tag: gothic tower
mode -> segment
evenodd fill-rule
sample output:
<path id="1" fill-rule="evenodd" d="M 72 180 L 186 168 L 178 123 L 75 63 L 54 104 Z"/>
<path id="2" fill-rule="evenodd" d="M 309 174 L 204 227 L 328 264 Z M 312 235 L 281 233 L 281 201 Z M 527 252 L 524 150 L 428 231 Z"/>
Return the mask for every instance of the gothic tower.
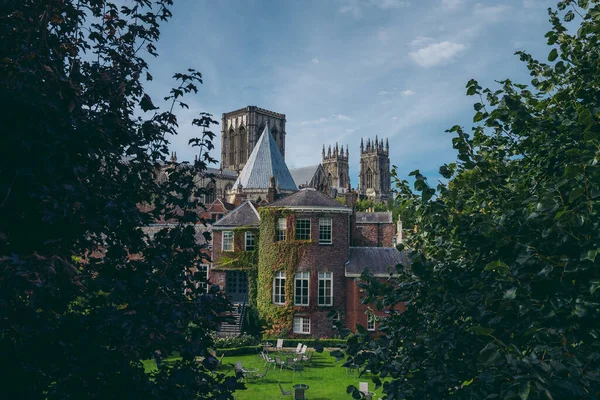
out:
<path id="1" fill-rule="evenodd" d="M 329 187 L 346 189 L 350 185 L 349 168 L 349 162 L 348 164 L 349 157 L 348 146 L 346 146 L 346 150 L 344 154 L 343 145 L 340 149 L 336 143 L 335 147 L 329 146 L 326 154 L 325 147 L 323 144 L 322 157 L 322 164 Z"/>
<path id="2" fill-rule="evenodd" d="M 367 138 L 366 147 L 361 137 L 360 154 L 359 194 L 363 197 L 369 198 L 379 202 L 388 202 L 391 197 L 391 179 L 389 155 L 389 144 L 387 139 L 384 147 L 383 139 L 379 141 L 376 135 L 375 141 Z"/>
<path id="3" fill-rule="evenodd" d="M 226 170 L 240 171 L 244 166 L 265 127 L 268 126 L 277 146 L 285 158 L 285 139 L 286 135 L 285 126 L 286 118 L 284 114 L 274 112 L 254 106 L 249 106 L 242 109 L 222 114 L 221 135 L 222 140 L 221 149 L 221 169 Z"/>

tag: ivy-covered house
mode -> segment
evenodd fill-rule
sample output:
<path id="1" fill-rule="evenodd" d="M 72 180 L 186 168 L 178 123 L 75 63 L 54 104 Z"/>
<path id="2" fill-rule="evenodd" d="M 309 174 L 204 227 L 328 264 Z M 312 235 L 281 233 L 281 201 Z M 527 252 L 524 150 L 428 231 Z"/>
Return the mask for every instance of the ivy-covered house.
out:
<path id="1" fill-rule="evenodd" d="M 371 331 L 377 331 L 377 320 L 386 314 L 362 304 L 357 279 L 366 267 L 377 277 L 385 279 L 398 263 L 406 263 L 405 256 L 393 247 L 351 247 L 356 217 L 353 207 L 353 194 L 348 193 L 347 206 L 314 189 L 306 188 L 260 208 L 249 200 L 244 202 L 213 225 L 213 263 L 210 274 L 211 283 L 220 285 L 233 302 L 253 305 L 266 323 L 267 333 L 275 336 L 298 337 L 334 337 L 337 332 L 332 320 L 332 315 L 353 331 L 359 323 Z"/>

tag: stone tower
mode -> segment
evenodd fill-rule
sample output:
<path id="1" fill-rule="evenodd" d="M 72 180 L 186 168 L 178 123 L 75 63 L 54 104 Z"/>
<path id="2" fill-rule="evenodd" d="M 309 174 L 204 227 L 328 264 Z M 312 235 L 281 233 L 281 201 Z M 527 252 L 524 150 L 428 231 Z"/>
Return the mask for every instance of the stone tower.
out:
<path id="1" fill-rule="evenodd" d="M 277 146 L 285 158 L 285 139 L 286 135 L 285 126 L 286 118 L 284 114 L 274 112 L 254 106 L 249 106 L 242 109 L 222 114 L 221 135 L 222 139 L 221 154 L 221 169 L 226 170 L 240 171 L 244 166 L 253 150 L 265 127 L 268 126 Z"/>
<path id="2" fill-rule="evenodd" d="M 350 185 L 349 168 L 349 162 L 348 164 L 349 156 L 348 147 L 347 145 L 345 153 L 343 147 L 339 148 L 337 142 L 335 147 L 329 146 L 326 154 L 325 150 L 325 146 L 323 146 L 322 155 L 322 163 L 329 187 L 346 189 Z"/>
<path id="3" fill-rule="evenodd" d="M 364 198 L 369 198 L 379 202 L 388 202 L 391 197 L 391 179 L 389 155 L 389 144 L 387 139 L 384 147 L 383 139 L 379 141 L 376 135 L 375 141 L 367 138 L 366 147 L 361 137 L 360 155 L 359 195 Z"/>

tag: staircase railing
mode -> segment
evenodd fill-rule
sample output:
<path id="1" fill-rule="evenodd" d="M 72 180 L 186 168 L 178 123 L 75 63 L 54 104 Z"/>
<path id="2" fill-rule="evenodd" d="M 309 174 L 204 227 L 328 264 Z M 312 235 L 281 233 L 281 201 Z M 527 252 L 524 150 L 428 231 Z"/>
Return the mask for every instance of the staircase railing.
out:
<path id="1" fill-rule="evenodd" d="M 246 294 L 243 299 L 242 305 L 240 310 L 239 313 L 239 323 L 240 335 L 242 332 L 243 320 L 245 312 L 245 310 L 248 298 L 248 294 Z"/>

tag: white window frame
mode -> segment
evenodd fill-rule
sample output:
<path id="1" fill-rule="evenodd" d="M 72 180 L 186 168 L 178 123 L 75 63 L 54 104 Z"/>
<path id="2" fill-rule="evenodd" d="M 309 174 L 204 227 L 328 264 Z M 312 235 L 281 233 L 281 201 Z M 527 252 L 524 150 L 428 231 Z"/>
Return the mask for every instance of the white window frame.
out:
<path id="1" fill-rule="evenodd" d="M 285 275 L 285 271 L 282 270 L 275 272 L 273 283 L 273 303 L 281 305 L 285 304 L 285 283 L 286 279 Z"/>
<path id="2" fill-rule="evenodd" d="M 367 313 L 367 331 L 375 331 L 376 329 L 376 316 L 372 313 Z"/>
<path id="3" fill-rule="evenodd" d="M 276 231 L 276 241 L 282 241 L 286 240 L 287 236 L 287 219 L 284 217 L 280 217 L 282 218 L 278 218 L 277 222 Z"/>
<path id="4" fill-rule="evenodd" d="M 233 252 L 234 250 L 234 232 L 232 231 L 223 231 L 222 234 L 222 251 L 225 252 Z M 230 248 L 225 246 L 226 240 L 226 234 L 227 236 L 231 235 L 229 239 L 227 239 L 228 243 L 230 241 L 231 246 Z"/>
<path id="5" fill-rule="evenodd" d="M 303 271 L 301 272 L 297 272 L 295 276 L 294 287 L 294 306 L 309 306 L 310 290 L 310 273 L 307 271 Z M 306 291 L 306 295 L 302 295 L 304 290 Z"/>
<path id="6" fill-rule="evenodd" d="M 203 288 L 204 286 L 204 292 L 208 293 L 209 287 L 209 281 L 208 283 L 209 275 L 209 264 L 201 264 L 197 265 L 197 270 L 201 273 L 203 268 L 206 268 L 206 277 L 205 275 L 206 282 L 195 282 L 195 285 L 197 289 L 202 286 Z"/>
<path id="7" fill-rule="evenodd" d="M 311 238 L 311 219 L 309 218 L 297 218 L 295 224 L 295 239 L 298 240 L 310 240 Z M 300 230 L 298 226 L 299 222 L 308 222 L 308 238 L 304 237 L 306 232 L 306 227 L 304 227 Z M 302 235 L 299 234 L 299 232 L 302 232 Z"/>
<path id="8" fill-rule="evenodd" d="M 333 306 L 333 272 L 326 271 L 322 271 L 318 273 L 318 303 L 317 301 L 318 306 Z M 321 296 L 321 283 L 323 282 L 324 284 L 323 288 L 326 289 L 325 282 L 330 281 L 330 295 L 328 296 L 325 295 Z M 326 299 L 329 298 L 329 302 L 321 301 Z"/>
<path id="9" fill-rule="evenodd" d="M 255 233 L 251 231 L 246 231 L 245 234 L 245 250 L 247 251 L 251 251 L 255 249 L 256 247 L 256 242 L 255 244 L 256 237 Z M 251 248 L 249 248 L 249 239 L 251 240 L 252 244 L 251 243 Z"/>
<path id="10" fill-rule="evenodd" d="M 310 334 L 310 317 L 306 316 L 294 316 L 293 321 L 293 333 L 302 334 Z"/>
<path id="11" fill-rule="evenodd" d="M 332 244 L 332 218 L 330 217 L 322 217 L 324 218 L 319 218 L 319 244 Z M 328 230 L 329 238 L 330 239 L 322 239 L 322 234 L 326 234 Z"/>

